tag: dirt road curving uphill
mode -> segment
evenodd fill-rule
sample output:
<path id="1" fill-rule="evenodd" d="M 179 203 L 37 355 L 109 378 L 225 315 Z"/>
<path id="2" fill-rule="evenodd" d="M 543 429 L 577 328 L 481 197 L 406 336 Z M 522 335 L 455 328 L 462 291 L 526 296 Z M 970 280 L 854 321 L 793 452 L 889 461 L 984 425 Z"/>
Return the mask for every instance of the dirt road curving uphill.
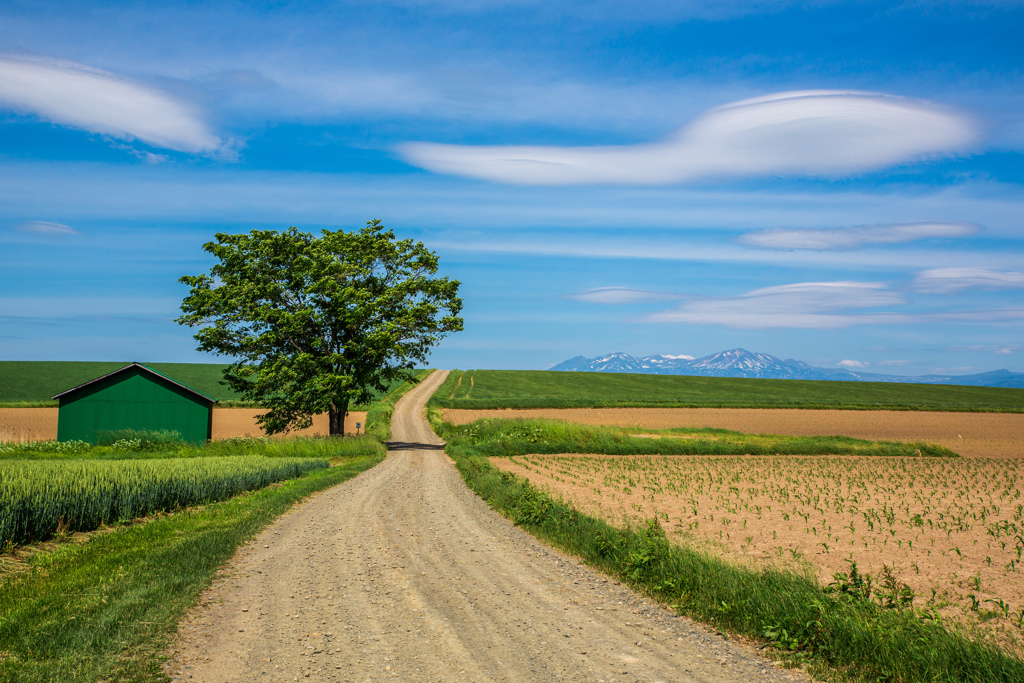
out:
<path id="1" fill-rule="evenodd" d="M 204 595 L 203 605 L 184 622 L 166 671 L 174 680 L 203 681 L 537 681 L 773 681 L 806 680 L 802 673 L 780 670 L 747 647 L 729 642 L 636 596 L 617 583 L 546 547 L 492 511 L 465 486 L 423 417 L 423 404 L 447 374 L 437 371 L 398 403 L 393 422 L 393 444 L 386 462 L 344 484 L 320 494 L 285 515 L 236 555 L 229 573 Z"/>

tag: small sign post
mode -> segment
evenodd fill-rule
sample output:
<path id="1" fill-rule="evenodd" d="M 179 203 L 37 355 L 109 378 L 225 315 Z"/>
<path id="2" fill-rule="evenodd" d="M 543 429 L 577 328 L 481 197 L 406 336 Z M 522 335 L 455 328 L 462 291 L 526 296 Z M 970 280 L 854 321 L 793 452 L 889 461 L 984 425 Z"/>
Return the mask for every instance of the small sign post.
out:
<path id="1" fill-rule="evenodd" d="M 355 425 L 357 431 L 357 435 L 359 435 L 359 431 L 362 425 L 360 422 L 356 422 Z"/>

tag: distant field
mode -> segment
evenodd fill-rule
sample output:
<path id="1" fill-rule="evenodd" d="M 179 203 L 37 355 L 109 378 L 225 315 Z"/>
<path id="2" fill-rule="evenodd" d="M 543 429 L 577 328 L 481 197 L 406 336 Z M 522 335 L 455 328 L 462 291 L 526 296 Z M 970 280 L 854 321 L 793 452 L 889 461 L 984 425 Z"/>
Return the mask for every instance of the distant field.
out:
<path id="1" fill-rule="evenodd" d="M 464 409 L 614 407 L 759 407 L 1018 412 L 1024 412 L 1024 389 L 888 383 L 726 378 L 630 374 L 533 371 L 473 370 L 453 372 L 431 400 L 432 406 Z"/>
<path id="2" fill-rule="evenodd" d="M 125 366 L 129 362 L 72 362 L 50 361 L 0 361 L 0 404 L 37 403 L 49 402 L 52 396 Z M 143 363 L 151 368 L 219 401 L 237 401 L 241 398 L 227 386 L 220 384 L 225 364 L 185 363 Z M 399 380 L 389 390 L 399 385 Z"/>

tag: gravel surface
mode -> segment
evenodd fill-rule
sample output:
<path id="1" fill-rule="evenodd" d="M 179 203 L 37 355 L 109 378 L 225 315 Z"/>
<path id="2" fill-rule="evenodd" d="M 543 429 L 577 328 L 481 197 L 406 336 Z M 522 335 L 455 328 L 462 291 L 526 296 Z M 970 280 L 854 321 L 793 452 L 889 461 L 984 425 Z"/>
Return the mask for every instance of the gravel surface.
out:
<path id="1" fill-rule="evenodd" d="M 384 463 L 297 506 L 242 549 L 181 628 L 164 671 L 179 681 L 561 681 L 714 681 L 729 682 L 810 680 L 801 672 L 782 669 L 757 654 L 753 646 L 729 640 L 640 597 L 613 580 L 544 545 L 497 514 L 467 489 L 423 417 L 423 404 L 448 373 L 436 372 L 400 401 L 395 412 L 391 450 Z"/>

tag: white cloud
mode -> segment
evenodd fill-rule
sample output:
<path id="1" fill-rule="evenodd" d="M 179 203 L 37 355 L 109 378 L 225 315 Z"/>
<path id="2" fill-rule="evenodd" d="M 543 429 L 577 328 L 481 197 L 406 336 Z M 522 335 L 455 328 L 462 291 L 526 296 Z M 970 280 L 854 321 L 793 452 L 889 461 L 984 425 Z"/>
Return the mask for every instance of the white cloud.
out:
<path id="1" fill-rule="evenodd" d="M 470 146 L 429 143 L 406 143 L 398 151 L 410 163 L 433 171 L 519 184 L 553 185 L 574 184 L 669 184 L 709 177 L 784 175 L 841 176 L 931 156 L 953 153 L 967 148 L 976 138 L 974 127 L 967 119 L 928 103 L 874 93 L 847 91 L 798 91 L 745 100 L 710 110 L 665 142 L 613 147 Z"/>
<path id="2" fill-rule="evenodd" d="M 952 351 L 971 351 L 993 353 L 1000 355 L 1011 355 L 1016 352 L 1024 350 L 1024 346 L 1016 344 L 1006 344 L 1004 345 L 975 345 L 951 347 L 945 350 Z"/>
<path id="3" fill-rule="evenodd" d="M 869 308 L 905 303 L 903 297 L 886 289 L 885 283 L 871 282 L 840 281 L 799 283 L 763 288 L 730 298 L 716 298 L 684 303 L 672 310 L 649 315 L 644 320 L 648 322 L 663 322 L 717 324 L 738 328 L 832 328 L 849 326 L 853 323 L 848 315 L 837 315 L 834 311 Z"/>
<path id="4" fill-rule="evenodd" d="M 705 299 L 686 302 L 673 309 L 644 316 L 638 322 L 656 322 L 719 325 L 742 329 L 786 328 L 797 329 L 832 329 L 864 324 L 913 324 L 958 322 L 995 323 L 1024 320 L 1024 308 L 908 313 L 886 311 L 859 313 L 853 311 L 908 303 L 902 296 L 887 289 L 885 283 L 873 282 L 839 281 L 799 283 L 758 289 L 735 297 Z"/>
<path id="5" fill-rule="evenodd" d="M 985 268 L 938 268 L 919 272 L 911 284 L 912 288 L 921 292 L 937 294 L 947 294 L 970 288 L 987 289 L 1001 289 L 1024 288 L 1024 272 L 1013 272 L 997 271 Z"/>
<path id="6" fill-rule="evenodd" d="M 80 232 L 64 224 L 46 221 L 33 220 L 22 224 L 16 227 L 20 231 L 34 235 L 46 237 L 63 237 L 76 235 L 80 235 Z"/>
<path id="7" fill-rule="evenodd" d="M 910 365 L 912 361 L 906 360 L 885 360 L 877 363 L 878 365 L 883 366 L 901 366 Z"/>
<path id="8" fill-rule="evenodd" d="M 838 361 L 838 365 L 848 368 L 864 368 L 869 367 L 870 363 L 866 362 L 849 359 Z"/>
<path id="9" fill-rule="evenodd" d="M 672 292 L 654 291 L 616 287 L 602 287 L 567 296 L 565 298 L 593 303 L 606 304 L 620 304 L 679 299 L 680 295 Z"/>
<path id="10" fill-rule="evenodd" d="M 3 55 L 0 59 L 0 106 L 37 115 L 52 122 L 124 140 L 138 140 L 156 147 L 191 153 L 210 153 L 220 149 L 223 143 L 188 106 L 149 86 L 73 62 Z"/>
<path id="11" fill-rule="evenodd" d="M 980 231 L 978 226 L 967 223 L 911 223 L 905 224 L 874 226 L 864 226 L 830 229 L 792 229 L 782 228 L 754 231 L 741 235 L 736 241 L 753 247 L 776 249 L 835 250 L 854 249 L 871 244 L 881 244 L 900 243 L 933 238 L 945 238 L 969 236 Z"/>

